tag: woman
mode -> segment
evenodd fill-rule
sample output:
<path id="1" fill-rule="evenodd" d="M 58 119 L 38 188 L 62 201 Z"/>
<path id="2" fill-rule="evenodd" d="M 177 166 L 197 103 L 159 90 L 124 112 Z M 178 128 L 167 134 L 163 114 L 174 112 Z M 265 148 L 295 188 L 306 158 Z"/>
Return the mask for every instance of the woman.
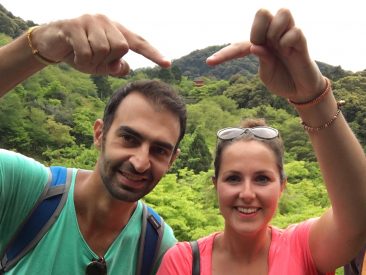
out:
<path id="1" fill-rule="evenodd" d="M 257 122 L 245 124 L 240 128 L 226 128 L 218 132 L 218 144 L 216 150 L 214 183 L 218 197 L 220 210 L 225 220 L 225 230 L 198 240 L 200 259 L 200 274 L 307 274 L 333 274 L 335 269 L 343 265 L 355 256 L 365 242 L 366 234 L 366 159 L 362 148 L 348 126 L 332 93 L 330 81 L 322 76 L 314 61 L 310 60 L 304 35 L 295 25 L 291 13 L 283 8 L 274 16 L 265 10 L 258 11 L 255 17 L 251 33 L 251 41 L 233 44 L 219 51 L 207 60 L 208 65 L 215 65 L 237 57 L 242 57 L 251 53 L 259 57 L 260 65 L 259 74 L 262 81 L 272 93 L 287 98 L 296 109 L 308 134 L 317 157 L 323 178 L 328 192 L 332 207 L 320 217 L 311 219 L 281 230 L 270 225 L 286 181 L 283 170 L 283 154 L 282 143 L 277 130 Z M 163 258 L 158 274 L 192 274 L 192 250 L 189 243 L 183 242 L 171 248 Z"/>

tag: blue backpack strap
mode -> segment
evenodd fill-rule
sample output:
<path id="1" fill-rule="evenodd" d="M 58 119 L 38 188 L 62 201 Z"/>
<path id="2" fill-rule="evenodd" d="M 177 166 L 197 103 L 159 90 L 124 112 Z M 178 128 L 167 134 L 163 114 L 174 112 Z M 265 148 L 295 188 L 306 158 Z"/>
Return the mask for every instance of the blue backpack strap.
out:
<path id="1" fill-rule="evenodd" d="M 29 251 L 37 244 L 55 221 L 59 215 L 67 198 L 67 195 L 71 181 L 72 175 L 72 169 L 56 166 L 50 167 L 49 180 L 41 195 L 34 206 L 16 232 L 7 246 L 1 258 L 0 269 L 0 274 L 4 271 L 8 270 L 12 267 Z"/>
<path id="2" fill-rule="evenodd" d="M 152 208 L 148 206 L 144 203 L 143 202 L 142 225 L 140 238 L 139 245 L 139 254 L 137 266 L 137 275 L 146 275 L 151 274 L 154 267 L 158 258 L 161 243 L 163 236 L 165 223 L 162 217 L 157 214 Z"/>

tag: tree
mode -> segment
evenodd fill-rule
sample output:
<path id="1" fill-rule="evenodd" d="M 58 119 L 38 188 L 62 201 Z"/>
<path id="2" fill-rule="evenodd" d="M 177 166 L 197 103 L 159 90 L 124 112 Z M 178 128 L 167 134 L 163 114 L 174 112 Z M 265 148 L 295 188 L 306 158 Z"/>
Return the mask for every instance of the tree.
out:
<path id="1" fill-rule="evenodd" d="M 174 77 L 174 78 L 176 82 L 176 83 L 180 83 L 180 82 L 182 78 L 182 74 L 178 66 L 173 65 L 171 68 L 171 72 Z"/>
<path id="2" fill-rule="evenodd" d="M 4 45 L 9 43 L 9 41 L 10 43 L 12 39 L 8 36 L 2 33 L 0 33 L 0 47 Z"/>
<path id="3" fill-rule="evenodd" d="M 148 204 L 153 206 L 157 211 L 173 229 L 176 237 L 180 241 L 185 241 L 197 239 L 213 232 L 223 229 L 223 220 L 215 203 L 216 201 L 213 185 L 211 179 L 212 171 L 195 174 L 191 171 L 187 169 L 181 169 L 177 174 L 167 174 L 159 183 L 153 191 L 144 198 Z"/>
<path id="4" fill-rule="evenodd" d="M 197 174 L 203 171 L 205 172 L 208 171 L 211 166 L 212 160 L 212 156 L 207 145 L 203 136 L 200 132 L 199 127 L 193 135 L 187 134 L 181 143 L 181 151 L 180 155 L 176 161 L 171 169 L 171 173 L 177 173 L 181 169 L 187 168 Z"/>
<path id="5" fill-rule="evenodd" d="M 22 153 L 26 152 L 30 145 L 30 142 L 27 130 L 26 129 L 25 120 L 26 112 L 23 107 L 20 96 L 14 92 L 8 94 L 2 98 L 0 106 L 0 125 L 0 148 L 6 148 L 15 149 Z"/>
<path id="6" fill-rule="evenodd" d="M 192 142 L 190 145 L 188 152 L 188 157 L 186 167 L 192 170 L 196 173 L 198 173 L 202 171 L 203 171 L 207 172 L 211 165 L 212 159 L 212 157 L 207 145 L 203 136 L 200 132 L 200 128 L 197 128 L 196 132 L 194 133 Z"/>
<path id="7" fill-rule="evenodd" d="M 195 104 L 188 105 L 187 109 L 188 113 L 187 132 L 193 134 L 200 126 L 200 132 L 204 137 L 207 144 L 212 149 L 216 142 L 216 133 L 218 129 L 229 126 L 237 125 L 240 120 L 239 112 L 233 113 L 228 111 L 224 111 L 222 106 L 218 102 L 217 98 L 211 97 L 213 98 L 206 98 Z M 225 105 L 222 105 L 227 107 L 231 104 Z M 230 106 L 229 110 L 232 110 Z"/>
<path id="8" fill-rule="evenodd" d="M 76 143 L 79 144 L 83 144 L 89 147 L 93 144 L 93 135 L 92 131 L 94 122 L 97 118 L 97 114 L 93 108 L 80 107 L 75 110 L 75 111 L 72 116 L 74 127 L 73 125 L 72 132 L 73 135 L 76 139 Z"/>
<path id="9" fill-rule="evenodd" d="M 105 100 L 105 99 L 110 97 L 113 93 L 113 91 L 109 82 L 108 81 L 108 76 L 104 76 L 92 75 L 91 78 L 93 82 L 96 86 L 97 88 L 97 92 L 98 96 L 101 100 Z"/>
<path id="10" fill-rule="evenodd" d="M 158 77 L 159 79 L 165 82 L 170 83 L 174 83 L 175 78 L 171 70 L 169 69 L 162 68 L 159 70 Z"/>

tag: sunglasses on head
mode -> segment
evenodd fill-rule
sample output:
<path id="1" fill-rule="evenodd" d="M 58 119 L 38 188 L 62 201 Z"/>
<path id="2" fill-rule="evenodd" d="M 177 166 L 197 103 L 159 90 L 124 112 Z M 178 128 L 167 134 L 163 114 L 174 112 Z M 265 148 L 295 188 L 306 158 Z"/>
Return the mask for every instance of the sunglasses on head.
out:
<path id="1" fill-rule="evenodd" d="M 98 259 L 94 259 L 87 265 L 85 274 L 88 275 L 107 275 L 107 267 L 105 259 L 102 257 Z"/>
<path id="2" fill-rule="evenodd" d="M 217 132 L 217 138 L 224 141 L 232 140 L 238 137 L 245 135 L 252 135 L 256 138 L 260 139 L 269 140 L 276 138 L 280 135 L 277 129 L 271 127 L 265 126 L 257 126 L 259 127 L 247 128 L 232 127 L 224 128 L 222 129 Z"/>

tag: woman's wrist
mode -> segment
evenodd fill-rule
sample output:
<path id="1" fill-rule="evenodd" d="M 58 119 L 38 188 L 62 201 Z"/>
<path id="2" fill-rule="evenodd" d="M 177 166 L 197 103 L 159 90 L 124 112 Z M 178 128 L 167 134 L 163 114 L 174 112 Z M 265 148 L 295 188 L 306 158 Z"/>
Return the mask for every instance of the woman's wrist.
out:
<path id="1" fill-rule="evenodd" d="M 295 106 L 296 109 L 302 121 L 302 124 L 307 132 L 318 132 L 322 130 L 331 126 L 339 116 L 341 112 L 341 107 L 344 103 L 344 101 L 337 102 L 332 92 L 330 91 L 323 95 L 321 100 L 314 104 L 309 105 L 305 107 L 303 106 Z"/>
<path id="2" fill-rule="evenodd" d="M 288 102 L 292 104 L 294 107 L 299 108 L 306 108 L 310 107 L 319 103 L 324 99 L 326 95 L 332 92 L 331 87 L 331 82 L 328 78 L 324 77 L 323 77 L 325 84 L 325 88 L 319 93 L 317 95 L 306 101 L 298 102 L 300 101 L 293 100 L 289 98 L 288 97 Z"/>

